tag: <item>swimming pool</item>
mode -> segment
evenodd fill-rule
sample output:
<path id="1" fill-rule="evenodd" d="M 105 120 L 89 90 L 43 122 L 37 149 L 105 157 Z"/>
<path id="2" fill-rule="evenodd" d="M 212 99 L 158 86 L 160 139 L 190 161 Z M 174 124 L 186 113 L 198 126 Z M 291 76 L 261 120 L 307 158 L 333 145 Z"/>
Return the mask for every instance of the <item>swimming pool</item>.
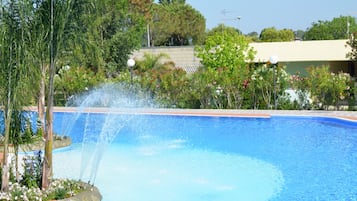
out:
<path id="1" fill-rule="evenodd" d="M 273 116 L 269 118 L 207 117 L 192 116 L 137 115 L 128 120 L 127 124 L 122 127 L 103 156 L 95 183 L 99 188 L 103 196 L 103 201 L 115 201 L 119 200 L 130 201 L 166 201 L 217 200 L 221 201 L 236 200 L 254 201 L 265 200 L 277 201 L 296 200 L 302 201 L 319 200 L 357 200 L 357 123 L 330 118 L 320 117 L 313 117 Z M 54 155 L 55 177 L 69 177 L 77 179 L 80 171 L 81 151 L 81 142 L 83 138 L 84 122 L 88 115 L 80 115 L 70 133 L 74 143 L 71 147 L 56 151 Z M 57 112 L 55 116 L 54 131 L 60 134 L 68 123 L 68 113 Z M 103 114 L 92 114 L 91 115 L 93 127 L 101 127 Z M 93 132 L 100 131 L 93 128 Z"/>

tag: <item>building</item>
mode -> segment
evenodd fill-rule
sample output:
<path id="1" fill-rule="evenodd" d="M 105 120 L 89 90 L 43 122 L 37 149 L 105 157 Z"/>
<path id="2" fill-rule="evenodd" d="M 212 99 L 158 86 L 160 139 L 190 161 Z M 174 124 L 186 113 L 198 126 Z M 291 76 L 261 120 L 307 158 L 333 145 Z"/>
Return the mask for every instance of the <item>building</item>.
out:
<path id="1" fill-rule="evenodd" d="M 348 73 L 354 77 L 357 77 L 355 64 L 346 56 L 352 49 L 346 44 L 347 40 L 318 40 L 316 41 L 302 41 L 280 42 L 259 42 L 250 44 L 252 48 L 256 51 L 256 56 L 254 62 L 259 63 L 267 62 L 272 55 L 279 57 L 279 62 L 287 66 L 287 71 L 292 74 L 298 72 L 305 74 L 307 67 L 329 65 L 332 72 L 338 72 L 342 71 Z M 168 54 L 170 58 L 169 60 L 174 62 L 176 66 L 184 69 L 188 72 L 194 72 L 200 65 L 200 60 L 195 56 L 194 47 L 192 46 L 184 46 L 182 47 L 162 47 L 144 48 L 133 53 L 133 57 L 137 59 L 141 59 L 145 52 L 153 54 L 164 53 Z"/>
<path id="2" fill-rule="evenodd" d="M 255 62 L 267 62 L 270 56 L 274 55 L 278 56 L 280 62 L 287 66 L 287 71 L 291 73 L 299 72 L 305 75 L 307 67 L 315 66 L 316 67 L 326 65 L 330 66 L 330 70 L 333 72 L 338 72 L 342 71 L 348 73 L 353 76 L 356 76 L 355 68 L 352 61 L 346 56 L 352 49 L 346 44 L 347 40 L 318 40 L 316 41 L 303 41 L 281 42 L 257 43 L 252 43 L 251 45 L 257 52 Z"/>

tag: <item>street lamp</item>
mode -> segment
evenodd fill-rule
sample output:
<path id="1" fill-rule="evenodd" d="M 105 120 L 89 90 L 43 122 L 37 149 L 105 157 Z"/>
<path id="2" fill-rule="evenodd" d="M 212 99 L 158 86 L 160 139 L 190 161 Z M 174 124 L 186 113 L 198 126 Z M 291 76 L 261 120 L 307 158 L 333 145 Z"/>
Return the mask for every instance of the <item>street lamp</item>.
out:
<path id="1" fill-rule="evenodd" d="M 276 111 L 277 107 L 277 102 L 276 97 L 277 99 L 276 92 L 276 79 L 275 72 L 276 66 L 278 62 L 278 57 L 276 56 L 272 56 L 269 58 L 269 62 L 273 65 L 273 85 L 274 89 L 273 87 L 274 99 L 274 108 Z"/>
<path id="2" fill-rule="evenodd" d="M 129 67 L 130 71 L 130 81 L 132 85 L 133 83 L 133 67 L 135 64 L 135 60 L 131 58 L 129 60 L 128 58 L 127 65 Z"/>

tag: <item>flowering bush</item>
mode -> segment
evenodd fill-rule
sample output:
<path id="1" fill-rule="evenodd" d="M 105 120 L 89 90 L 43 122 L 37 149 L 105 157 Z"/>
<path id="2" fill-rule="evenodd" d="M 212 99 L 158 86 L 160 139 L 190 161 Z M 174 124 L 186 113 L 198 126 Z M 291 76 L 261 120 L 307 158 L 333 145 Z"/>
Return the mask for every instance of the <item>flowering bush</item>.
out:
<path id="1" fill-rule="evenodd" d="M 21 201 L 42 201 L 62 199 L 70 197 L 86 189 L 81 183 L 71 180 L 66 179 L 64 180 L 54 180 L 50 185 L 48 189 L 42 191 L 38 188 L 34 187 L 29 188 L 25 186 L 18 183 L 10 183 L 9 190 L 8 192 L 0 192 L 0 201 L 20 200 Z"/>
<path id="2" fill-rule="evenodd" d="M 78 182 L 71 180 L 66 179 L 64 180 L 55 180 L 50 184 L 49 188 L 45 191 L 44 192 L 44 200 L 53 200 L 62 199 L 74 196 L 74 195 L 83 190 L 84 190 L 84 187 Z"/>
<path id="3" fill-rule="evenodd" d="M 271 108 L 274 103 L 274 92 L 276 96 L 275 98 L 282 97 L 283 94 L 288 85 L 289 77 L 285 69 L 285 66 L 279 66 L 273 67 L 270 65 L 265 64 L 256 68 L 252 73 L 251 77 L 250 88 L 252 92 L 254 103 L 254 108 L 267 108 L 267 109 Z"/>
<path id="4" fill-rule="evenodd" d="M 296 109 L 310 109 L 311 105 L 311 97 L 310 99 L 311 94 L 308 85 L 309 78 L 307 77 L 301 76 L 298 72 L 297 74 L 291 75 L 289 80 L 289 84 L 290 88 L 294 93 L 296 96 L 297 97 L 292 97 L 290 98 L 295 98 L 296 106 L 295 110 Z"/>
<path id="5" fill-rule="evenodd" d="M 308 72 L 309 72 L 310 78 L 308 82 L 312 97 L 315 107 L 322 109 L 328 109 L 328 106 L 334 106 L 339 109 L 340 104 L 347 101 L 351 98 L 351 94 L 353 93 L 353 88 L 351 82 L 351 78 L 349 74 L 343 73 L 341 72 L 337 74 L 330 72 L 328 66 L 324 66 L 317 68 L 310 68 Z"/>

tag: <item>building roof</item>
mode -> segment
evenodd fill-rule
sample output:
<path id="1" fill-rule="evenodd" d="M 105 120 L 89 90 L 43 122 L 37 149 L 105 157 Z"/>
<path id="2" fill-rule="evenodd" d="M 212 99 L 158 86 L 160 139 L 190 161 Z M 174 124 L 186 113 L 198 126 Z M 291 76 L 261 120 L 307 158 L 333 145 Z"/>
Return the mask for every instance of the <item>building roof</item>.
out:
<path id="1" fill-rule="evenodd" d="M 351 51 L 351 47 L 346 44 L 347 40 L 318 40 L 314 41 L 303 41 L 281 42 L 258 42 L 249 44 L 257 51 L 254 62 L 267 62 L 271 56 L 278 56 L 280 62 L 295 62 L 318 61 L 346 61 L 351 60 L 346 57 L 347 53 Z"/>

